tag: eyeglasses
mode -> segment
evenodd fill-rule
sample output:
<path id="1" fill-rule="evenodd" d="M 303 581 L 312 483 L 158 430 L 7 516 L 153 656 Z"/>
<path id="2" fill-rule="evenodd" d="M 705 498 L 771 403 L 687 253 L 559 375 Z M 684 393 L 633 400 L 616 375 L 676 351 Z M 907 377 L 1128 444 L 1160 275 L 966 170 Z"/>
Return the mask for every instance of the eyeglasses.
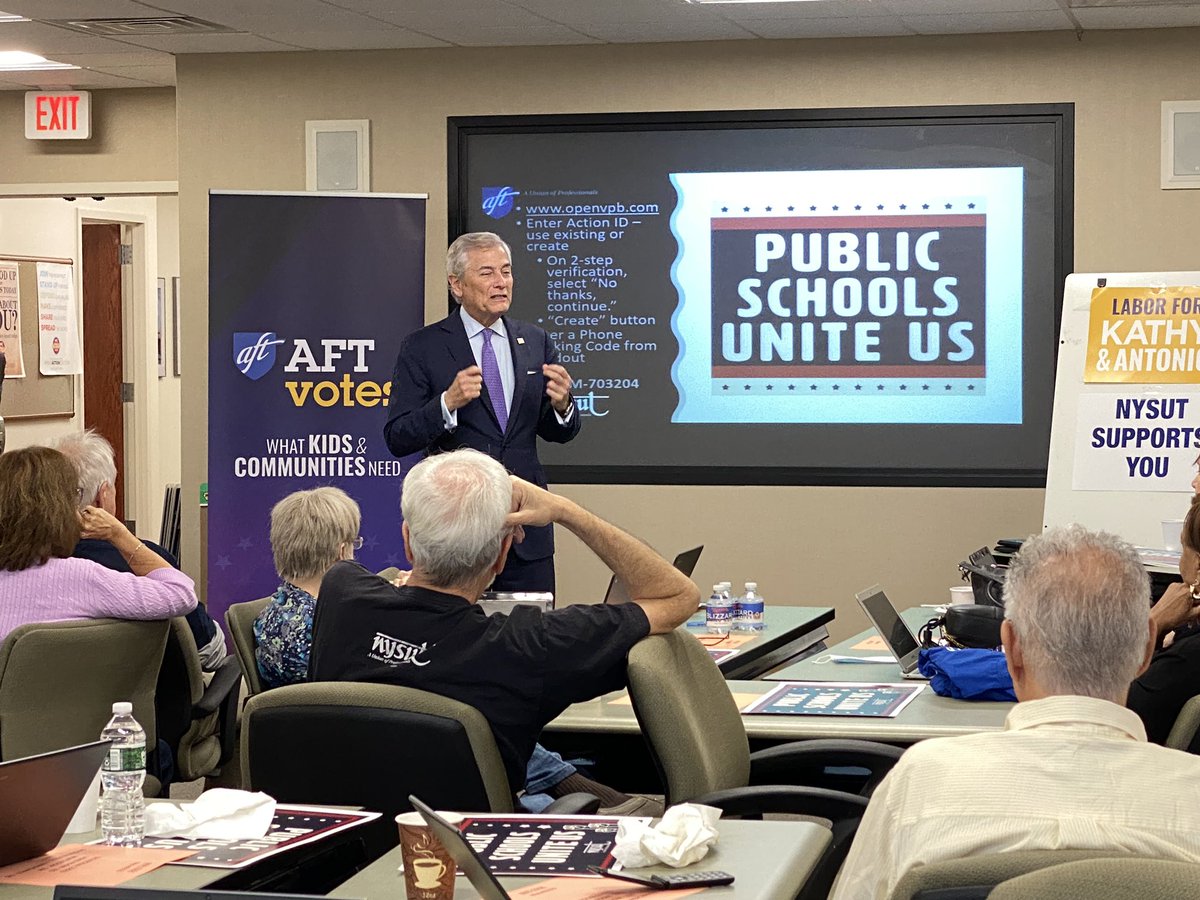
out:
<path id="1" fill-rule="evenodd" d="M 356 551 L 361 550 L 364 544 L 364 538 L 360 535 L 355 538 L 349 543 L 352 548 Z"/>

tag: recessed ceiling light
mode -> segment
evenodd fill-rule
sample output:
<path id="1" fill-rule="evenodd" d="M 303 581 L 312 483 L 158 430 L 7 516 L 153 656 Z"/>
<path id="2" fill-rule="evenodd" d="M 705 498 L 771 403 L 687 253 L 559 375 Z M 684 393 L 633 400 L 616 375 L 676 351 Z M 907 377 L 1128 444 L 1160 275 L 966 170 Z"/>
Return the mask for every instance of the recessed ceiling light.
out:
<path id="1" fill-rule="evenodd" d="M 65 69 L 76 69 L 80 67 L 74 65 L 48 60 L 41 56 L 23 51 L 0 51 L 0 71 L 35 71 Z"/>
<path id="2" fill-rule="evenodd" d="M 28 18 L 18 15 L 0 11 L 0 23 L 13 22 L 20 22 L 29 21 Z"/>

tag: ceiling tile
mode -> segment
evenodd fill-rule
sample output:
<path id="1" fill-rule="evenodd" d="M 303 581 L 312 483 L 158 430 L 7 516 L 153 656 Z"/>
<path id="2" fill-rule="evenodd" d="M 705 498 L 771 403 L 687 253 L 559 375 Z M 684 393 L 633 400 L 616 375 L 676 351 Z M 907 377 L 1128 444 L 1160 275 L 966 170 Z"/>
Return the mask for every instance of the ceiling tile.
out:
<path id="1" fill-rule="evenodd" d="M 1052 12 L 976 14 L 967 13 L 939 16 L 926 16 L 914 15 L 902 17 L 904 22 L 914 31 L 921 34 L 945 34 L 1059 30 L 1074 30 L 1074 25 L 1066 14 L 1060 11 Z"/>
<path id="2" fill-rule="evenodd" d="M 764 19 L 746 20 L 743 24 L 757 36 L 769 39 L 910 36 L 913 32 L 897 17 L 874 16 L 869 18 L 859 19 L 832 18 L 824 19 Z"/>
<path id="3" fill-rule="evenodd" d="M 57 55 L 56 60 L 84 67 L 102 69 L 108 66 L 167 65 L 174 66 L 174 57 L 166 53 L 132 47 L 127 52 L 79 53 L 61 53 Z"/>
<path id="4" fill-rule="evenodd" d="M 445 2 L 421 2 L 405 3 L 402 9 L 397 9 L 395 2 L 382 3 L 379 8 L 363 10 L 373 17 L 392 24 L 420 31 L 426 31 L 431 28 L 444 29 L 448 28 L 469 30 L 480 27 L 507 27 L 547 25 L 546 18 L 524 9 L 501 2 L 487 2 L 483 0 L 445 0 Z M 360 5 L 365 1 L 357 0 Z"/>
<path id="5" fill-rule="evenodd" d="M 836 19 L 853 20 L 877 17 L 890 17 L 894 15 L 892 10 L 873 0 L 829 0 L 821 3 L 774 3 L 770 2 L 718 5 L 712 7 L 725 17 L 737 21 L 753 19 Z"/>
<path id="6" fill-rule="evenodd" d="M 593 22 L 573 23 L 572 27 L 602 41 L 613 43 L 642 43 L 752 39 L 755 35 L 742 26 L 722 20 L 682 24 L 673 23 L 668 26 L 660 22 Z"/>
<path id="7" fill-rule="evenodd" d="M 516 26 L 492 26 L 480 27 L 472 23 L 468 25 L 460 23 L 457 27 L 438 31 L 421 30 L 459 46 L 528 46 L 599 43 L 594 39 L 563 26 L 549 23 L 538 25 Z"/>
<path id="8" fill-rule="evenodd" d="M 80 33 L 63 28 L 35 22 L 0 23 L 0 50 L 21 49 L 55 59 L 55 53 L 118 52 L 130 48 L 128 44 L 108 38 Z"/>
<path id="9" fill-rule="evenodd" d="M 375 29 L 360 31 L 303 31 L 265 32 L 261 36 L 297 47 L 315 50 L 406 49 L 450 46 L 447 42 L 405 29 L 378 24 Z"/>
<path id="10" fill-rule="evenodd" d="M 971 0 L 967 3 L 962 0 L 875 0 L 876 3 L 896 14 L 904 16 L 917 15 L 941 15 L 959 13 L 967 11 L 974 13 L 1040 12 L 1061 10 L 1061 4 L 1056 0 Z"/>
<path id="11" fill-rule="evenodd" d="M 350 30 L 365 30 L 378 23 L 370 17 L 317 0 L 210 0 L 158 0 L 157 4 L 177 14 L 191 16 L 239 30 L 261 34 L 268 31 L 313 30 L 320 28 L 344 28 Z"/>
<path id="12" fill-rule="evenodd" d="M 124 66 L 89 70 L 118 77 L 137 80 L 158 85 L 173 86 L 176 82 L 176 72 L 173 58 L 170 65 Z"/>
<path id="13" fill-rule="evenodd" d="M 0 7 L 3 11 L 36 19 L 48 19 L 157 17 L 162 15 L 162 11 L 146 5 L 135 0 L 3 0 Z"/>
<path id="14" fill-rule="evenodd" d="M 591 0 L 509 0 L 516 6 L 552 21 L 574 26 L 579 23 L 675 23 L 686 27 L 689 22 L 719 20 L 723 18 L 718 11 L 724 7 L 688 4 L 680 0 L 621 0 L 617 2 L 595 2 Z"/>
<path id="15" fill-rule="evenodd" d="M 254 35 L 238 33 L 210 33 L 202 34 L 140 36 L 126 38 L 129 42 L 139 47 L 159 50 L 173 54 L 290 51 L 301 49 Z"/>
<path id="16" fill-rule="evenodd" d="M 1133 9 L 1125 8 L 1073 8 L 1072 12 L 1084 29 L 1103 29 L 1185 27 L 1200 25 L 1200 6 L 1192 5 L 1188 7 L 1149 7 Z"/>
<path id="17" fill-rule="evenodd" d="M 158 87 L 158 84 L 89 70 L 57 70 L 52 71 L 17 73 L 0 73 L 0 81 L 12 85 L 14 89 L 21 87 L 27 90 L 34 89 L 84 89 Z"/>

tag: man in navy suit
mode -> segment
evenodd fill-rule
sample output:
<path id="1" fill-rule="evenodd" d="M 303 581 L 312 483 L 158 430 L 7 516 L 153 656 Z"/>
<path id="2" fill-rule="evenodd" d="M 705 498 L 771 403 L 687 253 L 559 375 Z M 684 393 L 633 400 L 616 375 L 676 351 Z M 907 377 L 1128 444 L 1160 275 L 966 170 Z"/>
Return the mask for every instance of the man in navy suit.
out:
<path id="1" fill-rule="evenodd" d="M 391 452 L 398 458 L 421 450 L 429 454 L 467 447 L 484 452 L 501 462 L 509 472 L 544 488 L 547 482 L 537 454 L 537 438 L 564 444 L 578 434 L 581 420 L 572 400 L 570 375 L 558 362 L 558 352 L 544 329 L 508 317 L 513 288 L 511 253 L 504 241 L 490 231 L 465 234 L 453 242 L 447 253 L 447 282 L 460 307 L 441 321 L 418 330 L 403 340 L 396 363 L 384 436 Z M 553 526 L 525 528 L 524 540 L 516 545 L 491 589 L 503 591 L 553 591 L 555 585 L 553 559 Z"/>

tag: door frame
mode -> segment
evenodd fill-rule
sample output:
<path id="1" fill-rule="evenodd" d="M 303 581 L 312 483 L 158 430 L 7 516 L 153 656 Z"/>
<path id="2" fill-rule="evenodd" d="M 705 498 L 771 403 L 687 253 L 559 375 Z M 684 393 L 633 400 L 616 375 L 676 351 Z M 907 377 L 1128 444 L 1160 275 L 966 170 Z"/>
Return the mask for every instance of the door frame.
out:
<path id="1" fill-rule="evenodd" d="M 84 224 L 117 224 L 122 226 L 122 244 L 127 233 L 132 248 L 132 264 L 122 267 L 121 313 L 122 321 L 122 381 L 133 384 L 134 400 L 123 404 L 125 453 L 124 458 L 125 515 L 146 535 L 148 527 L 157 522 L 162 500 L 154 497 L 154 485 L 160 484 L 160 463 L 151 446 L 152 427 L 160 418 L 158 391 L 150 388 L 157 383 L 157 267 L 148 263 L 157 259 L 157 234 L 149 226 L 149 217 L 139 214 L 83 209 L 76 211 L 76 258 L 81 262 L 75 273 L 79 320 L 82 332 L 82 238 Z M 77 397 L 81 425 L 83 412 L 83 386 L 81 377 Z"/>
<path id="2" fill-rule="evenodd" d="M 163 499 L 155 495 L 161 482 L 161 465 L 150 438 L 160 419 L 158 391 L 149 389 L 157 383 L 157 232 L 146 227 L 149 219 L 142 215 L 77 210 L 76 219 L 75 289 L 78 320 L 82 324 L 82 222 L 127 224 L 133 231 L 133 260 L 128 279 L 122 278 L 122 308 L 125 379 L 134 385 L 134 402 L 126 405 L 125 428 L 126 516 L 135 520 L 143 534 L 158 527 Z M 0 183 L 0 198 L 173 196 L 179 193 L 178 181 L 116 182 Z M 83 413 L 83 377 L 76 382 L 76 417 L 72 425 L 82 431 Z"/>

